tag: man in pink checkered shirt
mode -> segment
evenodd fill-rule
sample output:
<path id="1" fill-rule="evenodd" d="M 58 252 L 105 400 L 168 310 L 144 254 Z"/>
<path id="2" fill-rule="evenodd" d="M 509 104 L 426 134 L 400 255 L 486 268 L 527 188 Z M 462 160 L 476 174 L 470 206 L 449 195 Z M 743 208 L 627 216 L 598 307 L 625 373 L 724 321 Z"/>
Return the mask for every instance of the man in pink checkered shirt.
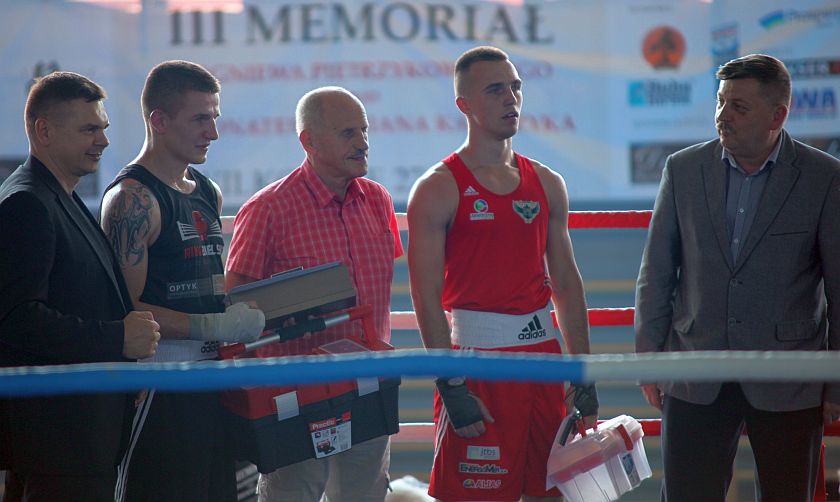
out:
<path id="1" fill-rule="evenodd" d="M 368 334 L 387 342 L 390 338 L 390 292 L 394 260 L 403 254 L 391 197 L 382 185 L 367 179 L 368 123 L 364 107 L 357 97 L 341 87 L 324 87 L 309 92 L 299 100 L 296 111 L 296 128 L 306 156 L 304 162 L 289 175 L 265 187 L 248 200 L 237 215 L 227 263 L 226 289 L 258 280 L 295 267 L 308 267 L 341 260 L 347 267 L 357 292 L 357 304 L 370 304 L 373 309 L 375 333 Z M 356 445 L 344 452 L 324 458 L 311 459 L 281 468 L 260 478 L 258 491 L 260 502 L 295 501 L 318 501 L 326 493 L 326 500 L 383 501 L 386 491 L 390 456 L 389 437 L 385 435 Z M 350 334 L 362 336 L 362 321 L 354 321 L 299 339 L 286 342 L 288 353 L 307 353 L 313 348 Z"/>

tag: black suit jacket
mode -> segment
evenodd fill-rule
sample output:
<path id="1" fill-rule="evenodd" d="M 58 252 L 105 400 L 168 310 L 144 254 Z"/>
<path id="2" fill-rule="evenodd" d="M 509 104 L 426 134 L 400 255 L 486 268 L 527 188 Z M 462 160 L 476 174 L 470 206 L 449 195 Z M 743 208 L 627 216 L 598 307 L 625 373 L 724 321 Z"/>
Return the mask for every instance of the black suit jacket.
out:
<path id="1" fill-rule="evenodd" d="M 46 365 L 114 361 L 123 361 L 123 318 L 132 308 L 130 298 L 105 235 L 77 195 L 68 196 L 51 172 L 37 158 L 31 157 L 0 186 L 0 366 Z M 91 475 L 113 474 L 122 452 L 129 416 L 129 400 L 126 394 L 93 394 L 85 395 L 0 399 L 0 467 L 24 473 Z"/>

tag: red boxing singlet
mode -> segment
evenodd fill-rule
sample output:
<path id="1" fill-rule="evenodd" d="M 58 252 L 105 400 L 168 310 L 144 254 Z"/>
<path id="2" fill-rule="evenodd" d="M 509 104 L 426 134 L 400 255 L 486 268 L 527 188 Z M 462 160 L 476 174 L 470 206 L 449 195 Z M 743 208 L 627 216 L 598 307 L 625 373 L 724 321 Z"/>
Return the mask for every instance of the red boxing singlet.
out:
<path id="1" fill-rule="evenodd" d="M 444 282 L 442 304 L 447 311 L 453 308 L 509 314 L 526 314 L 544 307 L 551 297 L 551 289 L 544 262 L 547 242 L 549 211 L 547 200 L 540 180 L 529 159 L 515 153 L 521 183 L 508 195 L 499 195 L 491 192 L 480 184 L 458 155 L 454 153 L 443 161 L 455 178 L 459 193 L 459 203 L 454 222 L 446 237 Z"/>

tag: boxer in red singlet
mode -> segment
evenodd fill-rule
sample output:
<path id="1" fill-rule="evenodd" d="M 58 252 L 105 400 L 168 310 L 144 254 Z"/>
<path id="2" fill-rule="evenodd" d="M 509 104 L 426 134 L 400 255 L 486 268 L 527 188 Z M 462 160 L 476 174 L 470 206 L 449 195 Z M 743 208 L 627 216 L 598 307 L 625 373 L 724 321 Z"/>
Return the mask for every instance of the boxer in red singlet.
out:
<path id="1" fill-rule="evenodd" d="M 544 165 L 513 152 L 512 138 L 518 130 L 523 84 L 505 52 L 491 47 L 479 47 L 462 54 L 455 66 L 456 105 L 468 120 L 468 137 L 458 150 L 421 177 L 412 189 L 408 209 L 410 243 L 408 256 L 413 300 L 425 347 L 547 353 L 560 353 L 560 333 L 569 354 L 589 353 L 589 331 L 582 281 L 575 262 L 568 230 L 568 197 L 562 177 Z M 484 382 L 450 376 L 438 378 L 435 399 L 435 456 L 429 493 L 440 500 L 531 501 L 563 500 L 556 490 L 545 491 L 546 462 L 555 433 L 565 414 L 563 384 Z M 593 385 L 573 385 L 569 396 L 591 426 L 597 418 L 597 399 Z M 560 332 L 552 325 L 550 301 L 557 312 Z M 444 311 L 452 312 L 451 327 Z"/>

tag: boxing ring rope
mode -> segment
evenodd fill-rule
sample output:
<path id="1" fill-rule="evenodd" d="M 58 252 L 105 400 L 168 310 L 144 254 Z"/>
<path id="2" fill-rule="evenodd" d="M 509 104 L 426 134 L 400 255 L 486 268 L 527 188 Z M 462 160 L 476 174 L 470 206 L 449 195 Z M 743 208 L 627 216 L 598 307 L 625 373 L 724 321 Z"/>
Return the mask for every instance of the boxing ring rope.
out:
<path id="1" fill-rule="evenodd" d="M 643 354 L 605 354 L 581 356 L 546 356 L 503 353 L 457 353 L 416 349 L 405 349 L 392 352 L 240 360 L 173 363 L 105 363 L 57 366 L 0 368 L 0 396 L 16 396 L 100 392 L 133 391 L 152 387 L 164 390 L 204 390 L 227 389 L 246 386 L 296 384 L 346 380 L 363 377 L 428 377 L 451 374 L 491 380 L 590 381 L 710 381 L 733 380 L 771 381 L 840 381 L 840 352 L 797 352 L 725 351 Z M 595 229 L 648 228 L 652 211 L 570 211 L 569 229 Z M 634 308 L 589 308 L 590 326 L 632 326 Z M 409 443 L 428 443 L 433 438 L 432 423 L 402 423 L 394 441 Z M 418 329 L 414 312 L 391 312 L 392 329 Z M 662 426 L 657 418 L 640 420 L 646 436 L 660 436 Z M 222 217 L 223 234 L 233 233 L 233 217 Z M 840 422 L 825 427 L 826 436 L 840 436 Z M 397 213 L 399 230 L 407 230 L 405 213 Z"/>
<path id="2" fill-rule="evenodd" d="M 569 211 L 569 229 L 612 229 L 631 228 L 642 229 L 647 228 L 652 216 L 652 211 L 648 210 L 638 211 Z M 223 234 L 230 236 L 233 232 L 235 217 L 231 216 L 221 216 Z M 399 230 L 404 231 L 408 230 L 407 222 L 405 213 L 397 213 L 397 221 Z"/>
<path id="3" fill-rule="evenodd" d="M 0 396 L 13 396 L 135 391 L 148 388 L 170 391 L 196 391 L 256 386 L 320 383 L 371 377 L 412 377 L 423 378 L 451 374 L 487 380 L 565 382 L 630 381 L 713 381 L 730 380 L 753 381 L 840 381 L 840 352 L 784 351 L 724 351 L 627 354 L 562 355 L 411 349 L 398 351 L 217 361 L 152 363 L 104 363 L 4 368 L 0 369 Z"/>
<path id="4" fill-rule="evenodd" d="M 607 354 L 583 356 L 538 356 L 425 352 L 421 350 L 400 350 L 392 353 L 295 357 L 240 361 L 208 361 L 196 363 L 108 363 L 37 367 L 0 368 L 0 395 L 40 395 L 53 393 L 127 391 L 153 387 L 170 390 L 231 388 L 250 385 L 272 385 L 332 381 L 362 377 L 387 376 L 427 377 L 437 374 L 460 374 L 487 379 L 569 381 L 642 380 L 705 380 L 740 379 L 808 381 L 840 381 L 840 373 L 836 372 L 840 358 L 840 352 L 711 352 L 648 354 Z M 573 229 L 594 228 L 646 228 L 651 219 L 652 211 L 570 211 L 569 227 Z M 632 326 L 634 308 L 596 308 L 589 310 L 590 326 Z M 392 312 L 392 329 L 418 329 L 414 312 Z M 233 231 L 233 217 L 222 217 L 223 231 L 229 234 Z M 399 230 L 407 230 L 405 213 L 397 213 Z"/>
<path id="5" fill-rule="evenodd" d="M 399 439 L 395 442 L 410 444 L 428 444 L 433 438 L 433 423 L 423 422 L 409 422 L 400 424 L 400 431 L 395 437 Z M 645 436 L 650 437 L 657 437 L 661 435 L 661 423 L 660 419 L 636 419 L 641 425 Z M 824 435 L 829 436 L 836 436 L 840 435 L 840 423 L 834 423 L 824 427 Z"/>

